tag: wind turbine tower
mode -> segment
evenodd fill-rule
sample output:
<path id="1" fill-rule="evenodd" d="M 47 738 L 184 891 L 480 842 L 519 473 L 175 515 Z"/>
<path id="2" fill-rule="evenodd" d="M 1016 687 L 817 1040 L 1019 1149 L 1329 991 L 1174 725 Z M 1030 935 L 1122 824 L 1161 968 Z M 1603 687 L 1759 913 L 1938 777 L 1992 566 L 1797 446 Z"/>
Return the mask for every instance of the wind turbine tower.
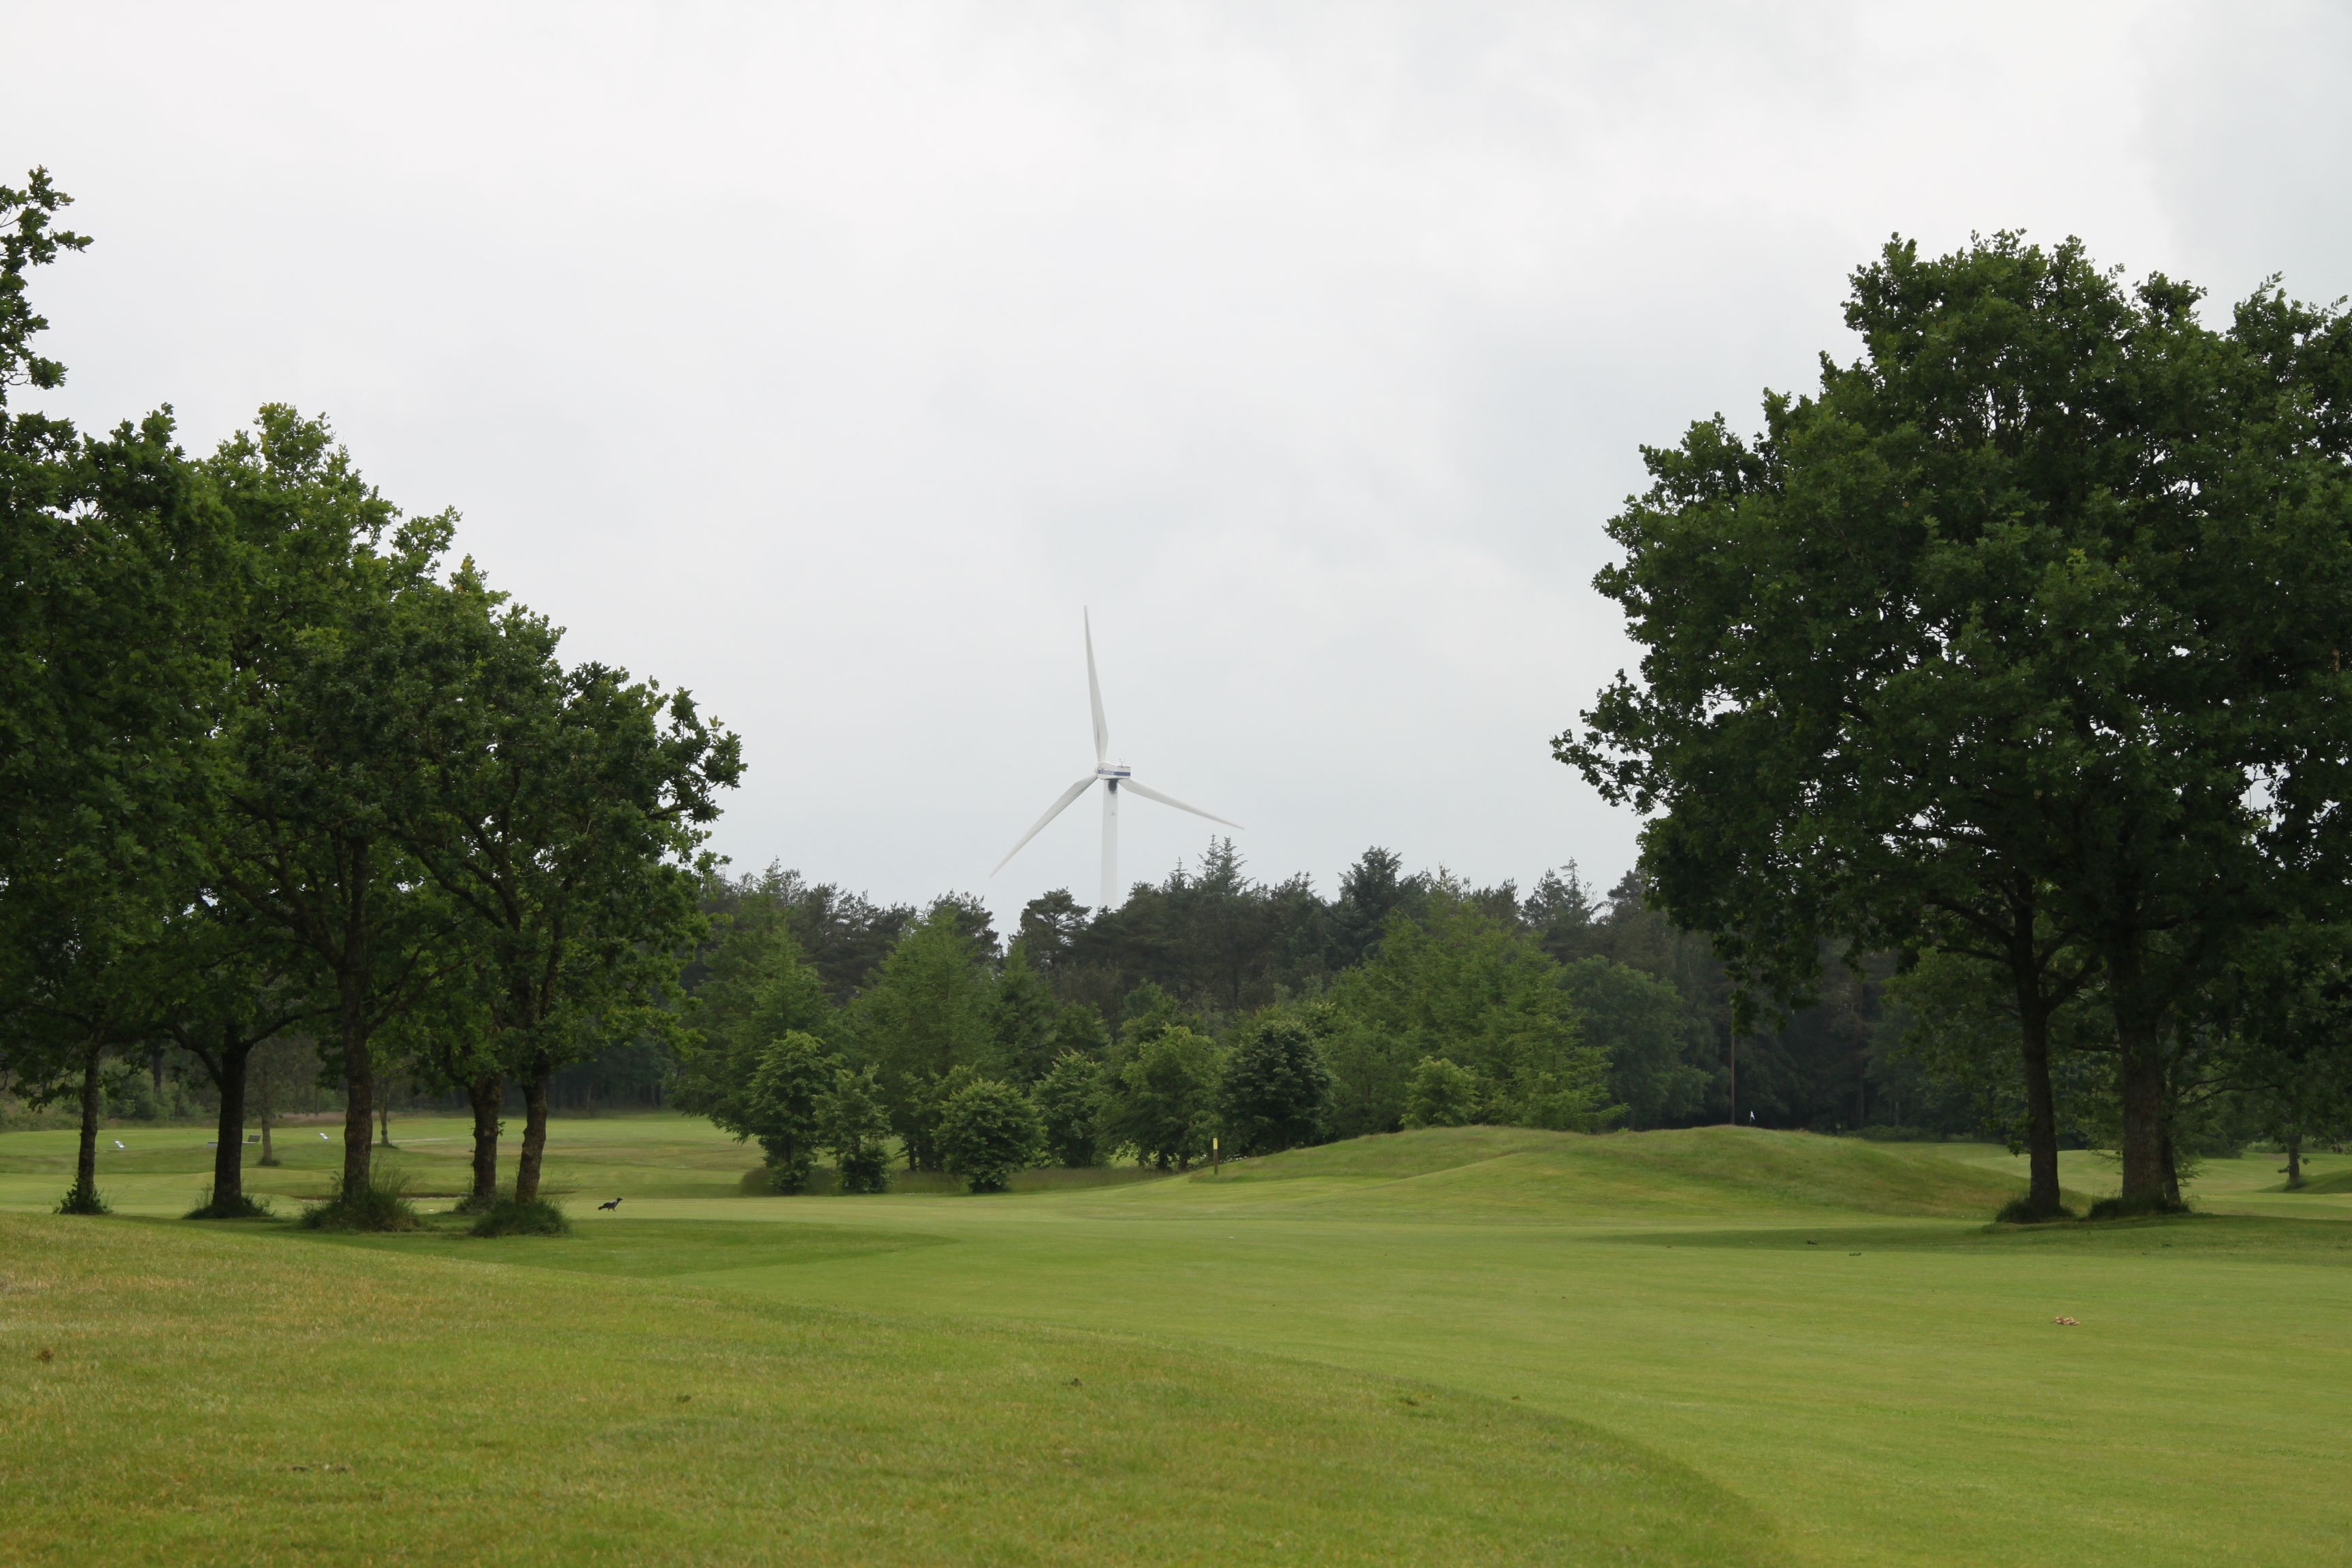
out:
<path id="1" fill-rule="evenodd" d="M 1118 875 L 1118 829 L 1119 796 L 1122 788 L 1137 795 L 1237 829 L 1242 826 L 1172 798 L 1137 781 L 1129 764 L 1108 761 L 1108 735 L 1092 644 L 1089 614 L 1084 616 L 1087 661 L 1097 763 L 1093 773 L 1072 784 L 1015 844 L 991 875 L 1002 870 L 1024 847 L 1088 789 L 1099 783 L 1103 787 L 1100 910 L 1108 910 L 1120 902 Z"/>

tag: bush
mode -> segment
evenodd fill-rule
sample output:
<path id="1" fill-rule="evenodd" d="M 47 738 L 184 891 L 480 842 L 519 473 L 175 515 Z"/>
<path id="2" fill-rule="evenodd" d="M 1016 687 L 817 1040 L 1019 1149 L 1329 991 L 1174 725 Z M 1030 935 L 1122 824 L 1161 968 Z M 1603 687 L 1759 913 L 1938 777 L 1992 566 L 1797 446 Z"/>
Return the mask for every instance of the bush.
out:
<path id="1" fill-rule="evenodd" d="M 806 1192 L 815 1171 L 815 1155 L 813 1148 L 803 1142 L 799 1146 L 770 1150 L 763 1168 L 767 1176 L 770 1191 L 780 1195 L 798 1195 Z"/>
<path id="2" fill-rule="evenodd" d="M 2034 1209 L 2028 1195 L 2021 1194 L 2002 1206 L 1995 1217 L 1996 1223 L 2019 1225 L 2047 1223 L 2078 1218 L 2074 1212 L 2062 1205 L 2053 1213 Z"/>
<path id="3" fill-rule="evenodd" d="M 332 1231 L 362 1232 L 398 1232 L 420 1229 L 424 1224 L 408 1197 L 409 1183 L 399 1172 L 373 1171 L 369 1184 L 356 1193 L 346 1193 L 340 1174 L 327 1201 L 306 1208 L 298 1221 L 302 1228 Z"/>
<path id="4" fill-rule="evenodd" d="M 558 1205 L 544 1198 L 519 1204 L 511 1195 L 502 1195 L 481 1211 L 468 1230 L 470 1236 L 484 1237 L 527 1235 L 557 1236 L 570 1234 L 569 1220 Z"/>
<path id="5" fill-rule="evenodd" d="M 1027 1097 L 1013 1086 L 996 1080 L 980 1079 L 966 1085 L 947 1101 L 940 1117 L 940 1138 L 947 1171 L 966 1180 L 972 1193 L 1002 1191 L 1010 1174 L 1028 1167 L 1035 1160 L 1043 1136 L 1036 1112 Z"/>
<path id="6" fill-rule="evenodd" d="M 887 1146 L 877 1141 L 865 1143 L 837 1155 L 837 1175 L 840 1193 L 850 1195 L 880 1194 L 888 1191 L 890 1181 Z"/>
<path id="7" fill-rule="evenodd" d="M 93 1187 L 84 1187 L 78 1183 L 62 1199 L 56 1211 L 58 1215 L 105 1215 L 111 1212 L 110 1208 Z"/>
<path id="8" fill-rule="evenodd" d="M 1403 1123 L 1409 1128 L 1464 1126 L 1477 1121 L 1482 1109 L 1481 1087 L 1476 1073 L 1444 1058 L 1424 1058 L 1416 1067 L 1407 1086 Z"/>
<path id="9" fill-rule="evenodd" d="M 204 1191 L 203 1200 L 197 1207 L 188 1212 L 184 1217 L 192 1220 L 269 1218 L 272 1213 L 268 1201 L 243 1194 L 232 1203 L 225 1205 L 215 1200 L 213 1188 L 208 1184 Z"/>

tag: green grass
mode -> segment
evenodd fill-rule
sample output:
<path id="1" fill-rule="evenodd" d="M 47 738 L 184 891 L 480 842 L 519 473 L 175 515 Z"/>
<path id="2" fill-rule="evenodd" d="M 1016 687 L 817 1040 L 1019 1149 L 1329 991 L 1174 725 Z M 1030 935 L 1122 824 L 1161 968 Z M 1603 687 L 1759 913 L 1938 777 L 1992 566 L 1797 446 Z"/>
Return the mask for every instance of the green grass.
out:
<path id="1" fill-rule="evenodd" d="M 2214 1163 L 2198 1179 L 2199 1216 L 2092 1226 L 1988 1227 L 1984 1217 L 2022 1184 L 2019 1161 L 1984 1145 L 1885 1144 L 1731 1130 L 1594 1137 L 1475 1128 L 1403 1134 L 1229 1165 L 1223 1173 L 976 1197 L 930 1191 L 863 1198 L 741 1196 L 753 1153 L 683 1119 L 558 1121 L 550 1181 L 575 1191 L 571 1237 L 320 1237 L 282 1224 L 47 1217 L 71 1154 L 53 1132 L 0 1135 L 1 1386 L 17 1460 L 0 1466 L 0 1561 L 343 1561 L 394 1550 L 418 1562 L 1567 1562 L 2142 1565 L 2324 1561 L 2352 1529 L 2336 1426 L 2352 1390 L 2352 1193 L 2277 1193 L 2276 1156 Z M 162 1130 L 100 1161 L 101 1188 L 127 1216 L 184 1213 L 207 1172 L 202 1132 Z M 421 1191 L 462 1186 L 462 1123 L 394 1123 Z M 322 1142 L 303 1165 L 250 1173 L 287 1194 L 323 1192 L 335 1151 Z M 2096 1156 L 2067 1155 L 2063 1178 L 2078 1197 L 2114 1189 Z M 2323 1155 L 2315 1186 L 2352 1167 Z"/>
<path id="2" fill-rule="evenodd" d="M 1234 1163 L 1218 1176 L 1195 1180 L 1294 1182 L 1311 1186 L 1308 1198 L 1339 1211 L 1362 1209 L 1390 1217 L 1423 1213 L 1451 1218 L 1471 1212 L 1491 1219 L 1517 1215 L 1553 1223 L 1579 1218 L 1690 1217 L 1832 1212 L 1982 1217 L 2023 1189 L 2012 1176 L 1939 1159 L 1931 1146 L 1884 1144 L 1799 1135 L 1763 1136 L 1729 1128 L 1586 1137 L 1518 1129 L 1470 1128 L 1391 1134 Z"/>
<path id="3" fill-rule="evenodd" d="M 189 1231 L 157 1224 L 69 1226 L 0 1216 L 9 1307 L 0 1359 L 14 1460 L 0 1476 L 0 1553 L 12 1562 L 305 1563 L 385 1560 L 466 1563 L 1461 1563 L 1769 1561 L 1769 1534 L 1753 1511 L 1681 1467 L 1568 1420 L 1454 1390 L 1100 1334 L 902 1321 L 646 1281 L 503 1267 L 530 1241 L 486 1242 L 498 1262 Z"/>

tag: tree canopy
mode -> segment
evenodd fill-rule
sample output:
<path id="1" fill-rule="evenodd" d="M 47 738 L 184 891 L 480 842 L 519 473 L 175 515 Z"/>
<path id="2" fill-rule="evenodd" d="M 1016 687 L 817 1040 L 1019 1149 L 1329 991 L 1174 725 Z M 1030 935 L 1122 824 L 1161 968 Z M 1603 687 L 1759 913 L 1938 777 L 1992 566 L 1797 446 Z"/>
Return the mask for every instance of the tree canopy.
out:
<path id="1" fill-rule="evenodd" d="M 2343 855 L 2338 799 L 2352 738 L 2337 645 L 2352 598 L 2342 406 L 2346 321 L 2262 290 L 2221 330 L 2201 324 L 2196 289 L 2157 275 L 2128 289 L 2072 241 L 2049 250 L 2006 234 L 1933 259 L 1899 239 L 1855 274 L 1845 319 L 1864 345 L 1852 364 L 1825 358 L 1816 395 L 1767 397 L 1762 436 L 1743 440 L 1720 416 L 1695 425 L 1677 447 L 1644 450 L 1654 484 L 1610 524 L 1627 555 L 1598 578 L 1644 650 L 1639 684 L 1622 675 L 1557 749 L 1609 796 L 1648 813 L 1643 866 L 1676 921 L 1710 932 L 1744 987 L 1783 1002 L 1810 995 L 1824 937 L 1861 949 L 1962 951 L 2007 972 L 2020 1017 L 2036 1210 L 2058 1203 L 2046 1037 L 2049 1016 L 2095 974 L 2119 1052 L 2126 1197 L 2154 1202 L 2165 1185 L 2165 1018 L 2225 961 L 2235 935 L 2320 893 Z"/>

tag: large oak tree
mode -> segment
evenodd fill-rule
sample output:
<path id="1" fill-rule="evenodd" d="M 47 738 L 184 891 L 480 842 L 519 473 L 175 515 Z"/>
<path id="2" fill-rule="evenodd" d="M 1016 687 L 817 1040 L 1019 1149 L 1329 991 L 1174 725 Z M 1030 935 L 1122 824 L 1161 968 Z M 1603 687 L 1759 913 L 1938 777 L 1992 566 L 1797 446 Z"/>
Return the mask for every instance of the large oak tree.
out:
<path id="1" fill-rule="evenodd" d="M 2346 507 L 2346 322 L 2263 291 L 2222 331 L 2199 320 L 2197 290 L 2158 276 L 2128 289 L 2071 241 L 2050 250 L 2003 235 L 1936 259 L 1898 240 L 1854 275 L 1845 315 L 1863 349 L 1851 363 L 1824 357 L 1816 395 L 1767 397 L 1763 435 L 1745 441 L 1719 416 L 1645 458 L 1654 483 L 1610 524 L 1627 555 L 1598 578 L 1644 649 L 1639 682 L 1622 676 L 1555 749 L 1611 797 L 1653 813 L 1643 858 L 1656 897 L 1684 924 L 1707 931 L 1750 992 L 1790 999 L 1806 994 L 1824 934 L 1873 949 L 1964 951 L 2001 968 L 2014 994 L 2030 1107 L 2031 1209 L 2059 1207 L 2045 1031 L 2051 1013 L 2095 975 L 2119 1047 L 2126 1201 L 2160 1203 L 2168 1179 L 2165 1081 L 2168 1020 L 2245 931 L 2320 894 L 2337 859 L 2352 710 L 2338 647 L 2352 614 L 2352 515 Z"/>

